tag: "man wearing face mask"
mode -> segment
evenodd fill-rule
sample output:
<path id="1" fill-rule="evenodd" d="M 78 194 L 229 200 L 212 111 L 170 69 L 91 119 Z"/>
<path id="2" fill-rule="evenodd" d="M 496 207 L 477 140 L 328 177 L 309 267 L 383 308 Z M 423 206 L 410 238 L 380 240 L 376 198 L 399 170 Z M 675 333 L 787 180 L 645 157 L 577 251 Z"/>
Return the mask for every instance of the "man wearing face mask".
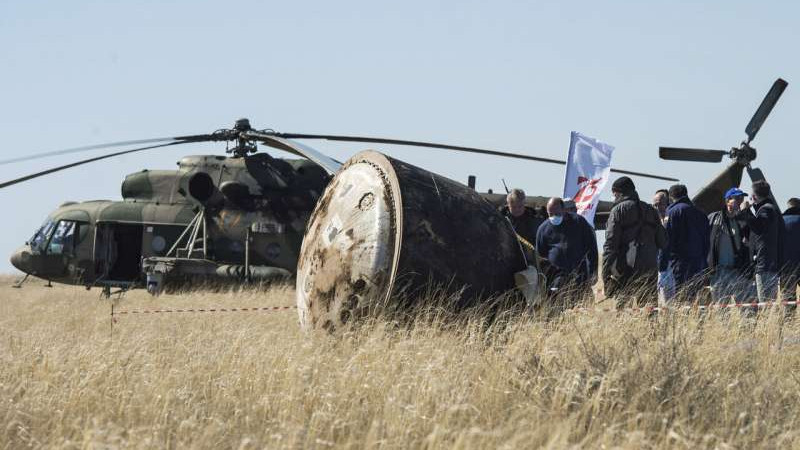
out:
<path id="1" fill-rule="evenodd" d="M 544 262 L 544 272 L 547 278 L 547 288 L 551 295 L 551 300 L 561 304 L 557 306 L 572 306 L 578 301 L 591 294 L 591 288 L 597 278 L 598 255 L 597 244 L 594 230 L 584 218 L 574 213 L 565 211 L 565 203 L 561 198 L 553 197 L 547 203 L 548 220 L 539 227 L 536 239 L 536 247 L 539 257 Z"/>
<path id="2" fill-rule="evenodd" d="M 724 194 L 725 208 L 708 216 L 711 227 L 710 248 L 707 260 L 709 268 L 712 272 L 712 295 L 715 302 L 727 303 L 732 298 L 737 303 L 750 300 L 751 291 L 750 268 L 748 241 L 749 229 L 746 222 L 738 217 L 744 198 L 748 195 L 738 188 L 733 187 Z"/>

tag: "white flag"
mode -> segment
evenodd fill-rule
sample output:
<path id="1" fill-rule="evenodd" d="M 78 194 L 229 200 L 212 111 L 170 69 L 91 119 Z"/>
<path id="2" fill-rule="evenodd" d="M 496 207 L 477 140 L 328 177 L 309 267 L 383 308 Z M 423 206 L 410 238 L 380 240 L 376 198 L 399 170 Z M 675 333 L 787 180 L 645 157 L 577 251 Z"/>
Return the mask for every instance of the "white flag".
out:
<path id="1" fill-rule="evenodd" d="M 573 131 L 571 134 L 563 197 L 574 201 L 579 215 L 583 217 L 594 227 L 594 218 L 600 194 L 608 181 L 611 167 L 611 160 L 614 147 L 607 144 Z"/>

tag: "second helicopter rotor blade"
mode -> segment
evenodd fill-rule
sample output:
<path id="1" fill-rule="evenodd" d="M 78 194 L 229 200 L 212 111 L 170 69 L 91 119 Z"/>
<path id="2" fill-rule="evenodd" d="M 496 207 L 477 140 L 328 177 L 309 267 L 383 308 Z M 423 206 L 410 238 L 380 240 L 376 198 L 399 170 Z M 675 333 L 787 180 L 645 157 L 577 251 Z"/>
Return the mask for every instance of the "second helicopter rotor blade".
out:
<path id="1" fill-rule="evenodd" d="M 665 181 L 669 181 L 676 182 L 681 181 L 676 178 L 657 175 L 639 172 L 620 169 L 616 169 L 612 168 L 610 171 L 613 173 L 636 176 L 640 177 L 649 178 Z"/>
<path id="2" fill-rule="evenodd" d="M 459 151 L 511 158 L 521 159 L 554 164 L 565 165 L 567 161 L 555 159 L 539 157 L 528 155 L 478 148 L 434 143 L 428 142 L 383 138 L 356 136 L 328 135 L 293 133 L 274 133 L 275 136 L 290 139 L 320 139 L 334 141 L 353 142 L 378 143 L 396 145 L 404 145 L 440 149 Z M 657 179 L 667 181 L 678 181 L 677 179 L 663 176 L 611 168 L 611 172 L 626 174 Z"/>
<path id="3" fill-rule="evenodd" d="M 257 131 L 249 131 L 245 133 L 248 137 L 259 140 L 265 145 L 282 150 L 283 150 L 298 156 L 304 157 L 320 166 L 330 175 L 335 174 L 343 164 L 310 147 L 286 138 L 275 136 L 274 134 Z"/>
<path id="4" fill-rule="evenodd" d="M 751 142 L 755 137 L 789 83 L 779 77 L 774 83 L 746 127 L 745 131 L 748 137 L 747 143 Z"/>
<path id="5" fill-rule="evenodd" d="M 762 170 L 759 168 L 748 165 L 747 168 L 748 177 L 750 178 L 752 184 L 758 181 L 767 181 L 767 180 Z M 774 196 L 774 193 L 771 193 L 770 200 L 777 206 L 777 202 Z"/>
<path id="6" fill-rule="evenodd" d="M 766 181 L 765 175 L 764 175 L 762 170 L 759 168 L 752 167 L 748 165 L 747 168 L 748 177 L 749 177 L 752 183 L 759 181 Z"/>
<path id="7" fill-rule="evenodd" d="M 156 138 L 132 140 L 90 145 L 46 152 L 0 160 L 0 165 L 38 159 L 55 156 L 101 149 L 105 148 L 124 147 L 135 145 L 148 144 L 163 142 L 181 141 L 182 142 L 198 142 L 220 140 L 224 140 L 222 134 L 202 134 L 200 135 L 192 135 L 172 137 Z"/>
<path id="8" fill-rule="evenodd" d="M 691 148 L 659 147 L 659 158 L 667 160 L 689 161 L 698 162 L 721 162 L 724 156 L 728 155 L 731 152 L 720 150 L 697 149 Z"/>
<path id="9" fill-rule="evenodd" d="M 120 147 L 134 145 L 147 144 L 174 140 L 175 139 L 170 137 L 168 138 L 160 138 L 133 140 L 108 143 L 91 145 L 58 150 L 45 152 L 24 156 L 1 160 L 0 161 L 0 165 L 54 156 L 106 148 Z"/>
<path id="10" fill-rule="evenodd" d="M 137 148 L 112 153 L 79 161 L 49 169 L 12 180 L 0 183 L 0 189 L 16 184 L 56 172 L 96 161 L 131 153 L 158 148 L 172 146 L 186 143 L 192 141 L 179 141 L 162 144 Z"/>
<path id="11" fill-rule="evenodd" d="M 432 143 L 428 142 L 383 138 L 355 136 L 324 135 L 289 133 L 275 133 L 277 136 L 292 139 L 321 139 L 333 141 L 373 143 L 378 143 L 396 145 L 403 145 L 432 148 L 460 151 L 506 157 L 516 158 L 563 165 L 566 161 L 498 151 L 487 149 Z"/>

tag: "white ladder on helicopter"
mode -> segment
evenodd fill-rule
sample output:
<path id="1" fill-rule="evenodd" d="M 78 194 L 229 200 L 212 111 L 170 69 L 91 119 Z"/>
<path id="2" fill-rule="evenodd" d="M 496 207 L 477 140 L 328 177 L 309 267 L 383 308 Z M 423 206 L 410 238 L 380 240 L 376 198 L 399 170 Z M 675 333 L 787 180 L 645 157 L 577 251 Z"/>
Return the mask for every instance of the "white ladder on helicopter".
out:
<path id="1" fill-rule="evenodd" d="M 165 256 L 169 257 L 173 256 L 177 258 L 192 258 L 195 252 L 202 252 L 202 258 L 207 260 L 207 226 L 205 212 L 204 208 L 201 208 L 184 230 L 170 249 Z M 183 248 L 179 245 L 188 237 Z"/>

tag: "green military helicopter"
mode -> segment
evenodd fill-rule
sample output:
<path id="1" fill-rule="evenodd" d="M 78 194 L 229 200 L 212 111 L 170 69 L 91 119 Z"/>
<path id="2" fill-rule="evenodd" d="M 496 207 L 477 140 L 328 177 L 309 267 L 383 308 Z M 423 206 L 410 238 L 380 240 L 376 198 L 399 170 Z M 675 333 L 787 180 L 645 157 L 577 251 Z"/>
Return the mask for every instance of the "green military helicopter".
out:
<path id="1" fill-rule="evenodd" d="M 187 156 L 178 161 L 178 170 L 146 170 L 128 175 L 121 186 L 123 201 L 92 201 L 63 204 L 51 214 L 28 242 L 11 257 L 12 264 L 24 273 L 60 283 L 102 287 L 107 293 L 113 288 L 126 289 L 141 285 L 151 273 L 151 289 L 160 288 L 164 278 L 181 281 L 198 277 L 228 279 L 242 278 L 271 279 L 289 276 L 294 271 L 306 221 L 329 177 L 338 167 L 338 163 L 301 144 L 252 129 L 247 119 L 241 119 L 230 129 L 219 130 L 211 134 L 131 141 L 70 149 L 3 161 L 7 163 L 58 154 L 71 153 L 106 147 L 151 144 L 80 161 L 40 172 L 0 184 L 0 188 L 76 166 L 124 154 L 194 142 L 223 141 L 235 143 L 226 150 L 231 156 Z M 256 141 L 301 156 L 305 159 L 279 159 L 257 152 Z"/>
<path id="2" fill-rule="evenodd" d="M 105 148 L 145 145 L 75 162 L 2 183 L 2 188 L 73 167 L 121 155 L 178 145 L 202 142 L 227 142 L 227 155 L 186 156 L 179 161 L 177 170 L 146 170 L 128 175 L 122 185 L 122 201 L 91 201 L 64 204 L 52 212 L 30 240 L 11 257 L 12 264 L 24 273 L 54 282 L 102 288 L 107 295 L 114 289 L 145 287 L 154 294 L 167 287 L 201 279 L 219 282 L 268 281 L 292 276 L 296 270 L 302 241 L 310 215 L 330 179 L 341 168 L 341 163 L 298 141 L 307 139 L 414 146 L 476 153 L 558 164 L 565 161 L 486 149 L 405 140 L 352 136 L 287 133 L 253 129 L 248 119 L 239 119 L 233 127 L 206 134 L 120 142 L 67 149 L 0 161 L 1 164 Z M 301 158 L 276 158 L 258 150 L 258 144 L 281 150 Z M 596 216 L 596 227 L 602 228 L 611 204 L 602 201 Z M 612 168 L 614 172 L 674 181 L 667 177 Z M 506 196 L 489 192 L 481 195 L 496 205 L 503 203 Z M 548 197 L 529 197 L 526 202 L 530 207 L 543 207 Z M 470 177 L 470 187 L 474 188 L 474 177 Z"/>

